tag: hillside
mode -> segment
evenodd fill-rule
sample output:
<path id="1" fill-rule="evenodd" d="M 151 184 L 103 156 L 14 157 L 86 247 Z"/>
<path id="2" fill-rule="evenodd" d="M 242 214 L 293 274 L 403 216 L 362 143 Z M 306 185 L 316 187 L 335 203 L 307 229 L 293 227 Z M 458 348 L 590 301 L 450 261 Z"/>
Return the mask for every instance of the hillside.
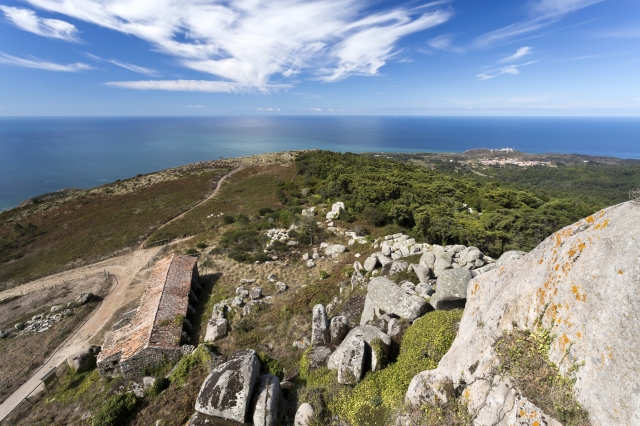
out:
<path id="1" fill-rule="evenodd" d="M 2 424 L 74 424 L 126 425 L 239 424 L 200 413 L 191 419 L 201 386 L 209 374 L 227 366 L 240 350 L 253 349 L 261 374 L 279 377 L 282 393 L 277 424 L 291 425 L 302 402 L 314 407 L 312 424 L 351 424 L 374 425 L 391 424 L 399 417 L 410 382 L 421 371 L 436 368 L 454 342 L 460 321 L 467 326 L 466 285 L 473 277 L 482 276 L 535 249 L 553 233 L 618 201 L 640 180 L 639 165 L 610 161 L 588 166 L 573 164 L 513 169 L 458 162 L 453 169 L 425 161 L 425 157 L 395 158 L 312 151 L 203 163 L 119 182 L 92 190 L 68 192 L 57 197 L 44 197 L 0 215 L 0 281 L 5 289 L 20 288 L 20 282 L 135 250 L 146 240 L 146 247 L 174 242 L 158 256 L 180 253 L 196 256 L 201 287 L 184 331 L 192 352 L 177 362 L 150 367 L 144 374 L 156 381 L 135 395 L 121 391 L 136 388 L 140 378 L 100 377 L 95 369 L 76 373 L 62 364 L 50 395 L 40 393 L 33 408 L 25 402 Z M 327 358 L 345 345 L 360 341 L 351 336 L 365 326 L 384 343 L 382 353 L 373 338 L 366 341 L 370 351 L 360 370 L 348 370 L 360 379 L 350 382 L 341 360 Z M 419 424 L 474 424 L 464 400 L 457 397 L 424 411 Z M 414 298 L 415 316 L 384 301 L 399 288 Z M 444 290 L 457 271 L 465 271 L 464 291 Z M 109 320 L 109 327 L 138 303 L 133 299 Z M 208 199 L 220 177 L 243 166 Z M 3 348 L 19 344 L 26 336 L 10 337 L 0 341 Z M 574 418 L 588 425 L 578 402 Z M 2 318 L 1 328 L 14 327 L 14 318 Z M 212 338 L 213 326 L 227 325 Z M 614 191 L 599 189 L 606 179 Z M 340 337 L 332 341 L 334 323 Z M 20 296 L 7 303 L 20 306 Z M 372 352 L 380 367 L 371 366 Z M 43 310 L 35 307 L 24 318 Z M 144 276 L 130 284 L 140 286 Z"/>

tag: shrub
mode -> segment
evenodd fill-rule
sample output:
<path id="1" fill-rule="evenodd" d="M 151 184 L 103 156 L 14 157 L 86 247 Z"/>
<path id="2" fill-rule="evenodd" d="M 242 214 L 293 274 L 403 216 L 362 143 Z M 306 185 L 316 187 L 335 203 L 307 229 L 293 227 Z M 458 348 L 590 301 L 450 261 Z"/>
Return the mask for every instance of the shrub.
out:
<path id="1" fill-rule="evenodd" d="M 207 244 L 203 242 L 200 242 L 196 244 L 196 248 L 201 249 L 205 249 L 207 246 Z"/>
<path id="2" fill-rule="evenodd" d="M 241 251 L 233 250 L 235 251 L 231 251 L 228 255 L 228 257 L 240 263 L 243 263 L 251 260 L 251 255 Z"/>
<path id="3" fill-rule="evenodd" d="M 329 275 L 326 271 L 322 270 L 320 270 L 318 274 L 319 278 L 319 279 L 324 280 L 328 278 L 329 276 Z"/>
<path id="4" fill-rule="evenodd" d="M 367 206 L 362 212 L 362 217 L 367 221 L 377 227 L 382 225 L 386 222 L 387 218 L 386 214 L 382 210 L 377 208 L 373 206 Z"/>
<path id="5" fill-rule="evenodd" d="M 137 404 L 137 399 L 133 393 L 123 393 L 114 395 L 108 399 L 96 414 L 92 422 L 93 426 L 118 426 L 126 423 L 126 420 L 129 415 L 134 409 Z"/>
<path id="6" fill-rule="evenodd" d="M 225 225 L 228 225 L 234 223 L 235 221 L 234 217 L 229 215 L 224 215 L 226 216 L 223 216 L 222 220 Z"/>
<path id="7" fill-rule="evenodd" d="M 182 357 L 169 377 L 170 381 L 180 386 L 185 383 L 191 370 L 199 363 L 205 363 L 211 360 L 209 353 L 201 346 L 200 346 L 190 354 Z"/>
<path id="8" fill-rule="evenodd" d="M 197 249 L 193 248 L 190 248 L 185 251 L 186 255 L 195 254 L 199 253 Z"/>
<path id="9" fill-rule="evenodd" d="M 259 216 L 263 217 L 264 216 L 268 213 L 273 213 L 273 209 L 272 209 L 269 207 L 263 207 L 258 210 L 258 212 Z"/>
<path id="10" fill-rule="evenodd" d="M 272 358 L 266 353 L 258 350 L 257 354 L 262 368 L 262 374 L 270 374 L 278 377 L 282 381 L 284 377 L 284 369 L 278 360 Z"/>
<path id="11" fill-rule="evenodd" d="M 306 244 L 311 244 L 311 237 L 309 234 L 305 233 L 298 233 L 297 237 L 297 241 L 301 244 L 303 244 L 308 245 Z"/>
<path id="12" fill-rule="evenodd" d="M 253 257 L 253 262 L 259 261 L 260 262 L 272 261 L 271 260 L 273 259 L 271 257 L 263 253 L 259 253 L 254 256 Z"/>
<path id="13" fill-rule="evenodd" d="M 249 222 L 249 218 L 246 214 L 242 213 L 239 213 L 234 216 L 234 221 L 237 223 L 243 224 L 247 224 Z"/>
<path id="14" fill-rule="evenodd" d="M 342 271 L 342 275 L 346 278 L 351 278 L 351 277 L 355 271 L 355 269 L 352 265 L 348 265 L 344 267 L 343 267 L 341 273 Z"/>

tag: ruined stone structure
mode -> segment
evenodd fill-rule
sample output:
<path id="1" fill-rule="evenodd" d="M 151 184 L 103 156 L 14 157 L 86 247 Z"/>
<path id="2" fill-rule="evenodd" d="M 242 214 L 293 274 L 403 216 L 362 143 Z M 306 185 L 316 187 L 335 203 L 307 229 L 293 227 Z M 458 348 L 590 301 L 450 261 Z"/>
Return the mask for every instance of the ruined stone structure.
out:
<path id="1" fill-rule="evenodd" d="M 141 375 L 144 368 L 159 365 L 166 360 L 177 360 L 181 355 L 181 345 L 183 338 L 183 326 L 188 323 L 186 317 L 193 308 L 189 303 L 190 299 L 196 299 L 192 289 L 199 289 L 197 282 L 198 275 L 196 258 L 177 254 L 174 254 L 156 263 L 138 308 L 129 323 L 113 331 L 106 336 L 102 350 L 97 359 L 97 367 L 101 375 L 113 376 L 121 374 L 125 377 Z"/>

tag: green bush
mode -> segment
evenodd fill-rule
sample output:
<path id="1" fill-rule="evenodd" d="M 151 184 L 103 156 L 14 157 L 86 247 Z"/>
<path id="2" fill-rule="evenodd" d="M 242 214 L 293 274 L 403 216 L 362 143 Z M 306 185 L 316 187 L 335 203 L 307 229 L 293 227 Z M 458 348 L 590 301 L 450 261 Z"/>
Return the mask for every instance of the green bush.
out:
<path id="1" fill-rule="evenodd" d="M 322 270 L 320 270 L 318 274 L 319 279 L 324 280 L 328 278 L 329 276 L 329 275 L 326 271 Z"/>
<path id="2" fill-rule="evenodd" d="M 342 275 L 346 278 L 351 278 L 351 277 L 355 271 L 355 269 L 352 265 L 348 265 L 344 267 L 343 267 L 341 273 L 342 271 Z"/>
<path id="3" fill-rule="evenodd" d="M 229 215 L 224 215 L 226 216 L 223 216 L 222 220 L 225 225 L 233 224 L 235 221 L 234 217 Z"/>
<path id="4" fill-rule="evenodd" d="M 207 244 L 203 242 L 200 242 L 196 244 L 196 248 L 201 249 L 205 249 L 207 246 Z"/>
<path id="5" fill-rule="evenodd" d="M 258 358 L 259 358 L 262 370 L 262 374 L 270 374 L 278 377 L 282 381 L 284 377 L 284 369 L 278 360 L 272 358 L 266 353 L 258 350 L 257 354 Z"/>
<path id="6" fill-rule="evenodd" d="M 309 234 L 305 233 L 298 233 L 297 237 L 297 241 L 301 244 L 303 244 L 307 245 L 311 243 L 311 237 Z"/>
<path id="7" fill-rule="evenodd" d="M 239 213 L 234 216 L 234 222 L 242 224 L 246 224 L 249 222 L 249 218 L 246 214 L 242 213 Z"/>
<path id="8" fill-rule="evenodd" d="M 256 261 L 263 263 L 267 261 L 271 261 L 272 259 L 271 257 L 263 253 L 257 253 L 257 254 L 253 256 L 253 262 L 257 262 Z"/>
<path id="9" fill-rule="evenodd" d="M 258 210 L 258 212 L 259 216 L 263 217 L 264 216 L 268 213 L 273 213 L 273 209 L 272 209 L 269 207 L 263 207 Z"/>
<path id="10" fill-rule="evenodd" d="M 276 240 L 271 244 L 270 249 L 274 250 L 278 252 L 282 252 L 286 251 L 288 247 L 287 244 L 281 241 Z"/>
<path id="11" fill-rule="evenodd" d="M 124 393 L 122 394 L 116 394 L 109 398 L 96 414 L 92 422 L 93 426 L 119 426 L 125 424 L 128 417 L 135 408 L 137 404 L 137 399 L 133 393 Z"/>
<path id="12" fill-rule="evenodd" d="M 199 253 L 197 249 L 193 248 L 186 249 L 185 254 L 191 255 L 189 254 L 195 254 Z"/>

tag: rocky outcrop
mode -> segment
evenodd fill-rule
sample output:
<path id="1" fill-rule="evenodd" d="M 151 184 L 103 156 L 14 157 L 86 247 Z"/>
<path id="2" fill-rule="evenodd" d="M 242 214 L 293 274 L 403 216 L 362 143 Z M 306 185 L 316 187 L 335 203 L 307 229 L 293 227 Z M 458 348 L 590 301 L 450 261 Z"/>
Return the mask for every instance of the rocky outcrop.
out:
<path id="1" fill-rule="evenodd" d="M 466 299 L 467 295 L 467 286 L 473 277 L 468 269 L 460 268 L 458 269 L 452 269 L 443 271 L 439 276 L 437 280 L 436 289 L 435 293 L 430 297 L 430 303 L 435 309 L 439 310 L 464 306 L 463 303 Z"/>
<path id="2" fill-rule="evenodd" d="M 337 202 L 332 205 L 331 211 L 330 211 L 326 214 L 326 218 L 330 220 L 333 220 L 338 218 L 340 214 L 341 211 L 345 210 L 345 206 L 343 202 Z"/>
<path id="3" fill-rule="evenodd" d="M 326 345 L 330 343 L 329 323 L 325 307 L 320 304 L 313 307 L 312 326 L 312 334 L 311 343 L 314 345 Z"/>
<path id="4" fill-rule="evenodd" d="M 228 361 L 215 368 L 206 378 L 198 395 L 195 406 L 196 411 L 208 415 L 244 423 L 247 419 L 249 413 L 250 403 L 254 386 L 259 375 L 260 365 L 255 351 L 251 349 L 236 352 L 229 356 Z"/>
<path id="5" fill-rule="evenodd" d="M 386 362 L 389 352 L 389 348 L 391 344 L 391 338 L 385 333 L 373 326 L 366 325 L 357 327 L 350 331 L 340 345 L 329 358 L 327 365 L 329 369 L 341 371 L 351 371 L 352 375 L 343 377 L 355 378 L 353 383 L 357 383 L 365 372 L 379 370 Z M 362 358 L 362 364 L 360 364 L 360 358 Z M 363 344 L 358 343 L 360 340 Z"/>
<path id="6" fill-rule="evenodd" d="M 204 340 L 206 342 L 212 342 L 227 335 L 229 325 L 227 319 L 223 318 L 212 318 L 207 325 L 206 334 Z"/>
<path id="7" fill-rule="evenodd" d="M 519 392 L 508 378 L 494 375 L 498 362 L 493 343 L 514 328 L 547 330 L 553 337 L 548 353 L 549 359 L 558 366 L 561 374 L 575 379 L 573 390 L 576 398 L 589 413 L 592 425 L 640 425 L 640 381 L 637 374 L 640 369 L 640 298 L 638 283 L 640 271 L 640 209 L 628 202 L 599 212 L 561 230 L 549 237 L 534 250 L 519 259 L 504 260 L 498 268 L 474 278 L 468 285 L 466 306 L 457 337 L 448 353 L 442 358 L 437 369 L 416 376 L 407 395 L 409 402 L 419 404 L 430 397 L 431 383 L 449 379 L 460 390 L 477 425 L 525 424 L 522 414 L 534 416 L 540 424 L 553 424 L 553 419 L 549 419 Z"/>

